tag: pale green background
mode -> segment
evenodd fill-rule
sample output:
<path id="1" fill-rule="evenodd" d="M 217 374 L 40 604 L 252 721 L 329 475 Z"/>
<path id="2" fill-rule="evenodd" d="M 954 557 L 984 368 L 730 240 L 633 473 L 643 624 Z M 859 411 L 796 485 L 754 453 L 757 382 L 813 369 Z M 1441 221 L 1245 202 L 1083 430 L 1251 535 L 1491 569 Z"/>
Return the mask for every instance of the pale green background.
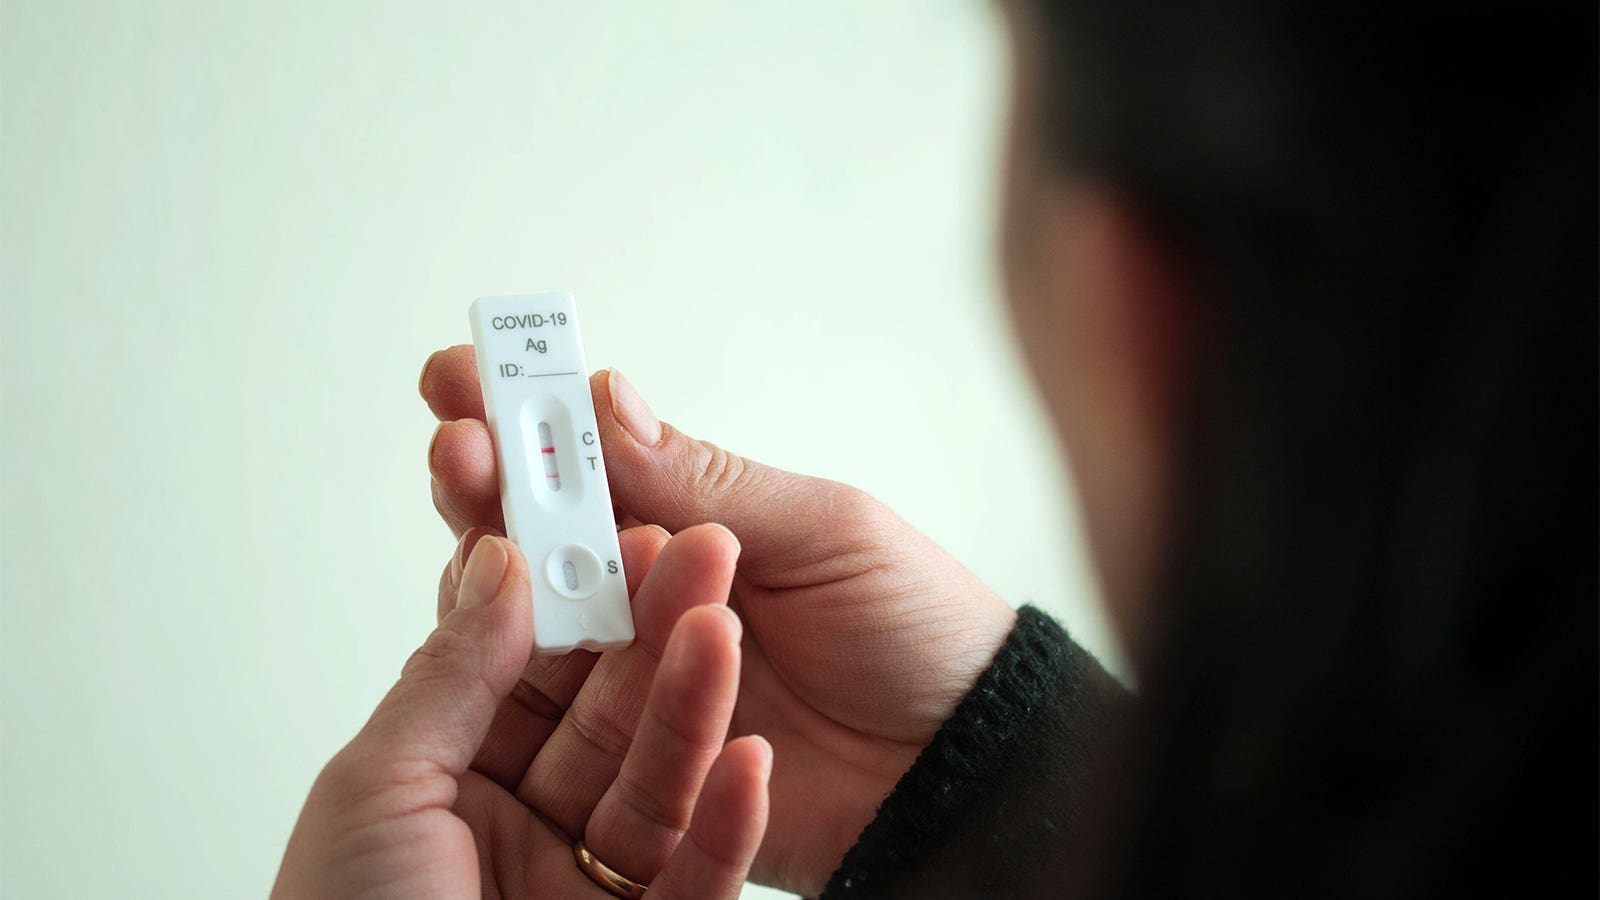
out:
<path id="1" fill-rule="evenodd" d="M 7 897 L 251 897 L 265 894 L 304 792 L 323 761 L 351 735 L 432 624 L 436 577 L 453 544 L 429 503 L 423 451 L 434 423 L 414 389 L 428 351 L 468 339 L 466 305 L 480 294 L 568 288 L 579 296 L 591 366 L 620 366 L 666 419 L 756 459 L 865 486 L 928 531 L 1012 600 L 1053 608 L 1092 648 L 1106 650 L 1050 435 L 1020 368 L 998 298 L 992 235 L 1006 52 L 993 10 L 980 0 L 769 3 L 106 3 L 6 0 L 0 27 L 0 205 L 3 533 L 0 772 L 0 893 Z"/>

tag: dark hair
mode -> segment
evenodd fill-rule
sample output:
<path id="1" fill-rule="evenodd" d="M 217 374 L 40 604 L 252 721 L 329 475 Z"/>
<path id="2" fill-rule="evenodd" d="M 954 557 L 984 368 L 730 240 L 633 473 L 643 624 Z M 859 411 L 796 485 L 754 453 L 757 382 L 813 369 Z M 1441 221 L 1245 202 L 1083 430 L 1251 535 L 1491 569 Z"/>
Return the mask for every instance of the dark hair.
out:
<path id="1" fill-rule="evenodd" d="M 1097 888 L 1123 896 L 1462 896 L 1509 884 L 1525 894 L 1595 889 L 1597 842 L 1597 445 L 1596 16 L 1595 3 L 1386 4 L 1365 10 L 1338 3 L 1018 0 L 1040 56 L 1043 137 L 1062 170 L 1112 185 L 1165 234 L 1198 274 L 1197 347 L 1174 521 L 1137 734 L 1122 758 L 1118 792 L 1104 816 Z"/>

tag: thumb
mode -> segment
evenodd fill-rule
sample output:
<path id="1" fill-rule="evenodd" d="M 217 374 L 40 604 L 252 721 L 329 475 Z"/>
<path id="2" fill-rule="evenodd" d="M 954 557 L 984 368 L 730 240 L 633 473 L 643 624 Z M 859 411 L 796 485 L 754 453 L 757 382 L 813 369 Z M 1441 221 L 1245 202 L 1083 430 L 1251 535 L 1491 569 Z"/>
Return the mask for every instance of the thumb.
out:
<path id="1" fill-rule="evenodd" d="M 837 552 L 840 532 L 869 537 L 873 526 L 894 521 L 893 514 L 863 491 L 837 482 L 799 475 L 751 461 L 659 421 L 636 388 L 616 370 L 599 370 L 591 376 L 591 388 L 613 500 L 622 512 L 675 533 L 693 525 L 716 522 L 734 532 L 742 547 L 740 569 L 759 578 L 762 570 L 777 572 L 810 563 Z"/>
<path id="2" fill-rule="evenodd" d="M 486 535 L 475 544 L 462 574 L 455 607 L 404 666 L 400 679 L 381 702 L 361 731 L 332 763 L 368 791 L 390 781 L 419 785 L 431 775 L 449 776 L 439 780 L 452 795 L 437 798 L 446 807 L 453 801 L 454 779 L 465 772 L 486 735 L 500 702 L 511 692 L 532 651 L 531 589 L 527 567 L 519 551 L 506 539 Z"/>

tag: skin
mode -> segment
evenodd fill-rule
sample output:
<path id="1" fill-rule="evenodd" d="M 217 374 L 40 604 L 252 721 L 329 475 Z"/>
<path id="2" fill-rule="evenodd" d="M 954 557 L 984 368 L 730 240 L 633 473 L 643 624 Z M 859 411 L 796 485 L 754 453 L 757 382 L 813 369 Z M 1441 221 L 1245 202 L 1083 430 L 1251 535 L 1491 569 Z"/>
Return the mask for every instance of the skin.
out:
<path id="1" fill-rule="evenodd" d="M 594 894 L 571 862 L 566 836 L 583 833 L 598 857 L 651 885 L 651 896 L 734 896 L 746 867 L 753 879 L 814 897 L 890 791 L 990 661 L 1016 620 L 1009 606 L 937 545 L 855 487 L 762 466 L 659 422 L 626 378 L 601 370 L 590 381 L 618 521 L 636 525 L 621 532 L 628 577 L 649 570 L 634 599 L 640 641 L 626 650 L 529 659 L 527 638 L 506 639 L 487 675 L 498 705 L 457 736 L 457 754 L 422 802 L 402 777 L 375 788 L 367 759 L 413 757 L 370 724 L 319 778 L 286 856 L 278 895 L 315 896 L 315 884 L 406 885 L 405 893 L 477 895 L 479 882 L 508 896 L 581 896 Z M 1176 397 L 1188 345 L 1182 270 L 1114 192 L 1062 178 L 1036 143 L 1035 59 L 1024 11 L 1011 9 L 1016 85 L 1007 150 L 1001 251 L 1008 295 L 1022 345 L 1068 453 L 1094 559 L 1117 633 L 1137 663 L 1144 643 L 1151 578 L 1161 550 Z M 436 352 L 423 367 L 419 391 L 441 423 L 428 450 L 435 506 L 463 546 L 440 580 L 441 629 L 453 626 L 463 559 L 474 543 L 503 530 L 494 457 L 470 346 Z M 692 749 L 670 753 L 648 726 L 659 692 L 676 698 L 676 728 L 695 736 Z M 373 721 L 404 715 L 426 722 L 427 709 L 405 709 L 409 671 Z M 691 677 L 679 669 L 666 635 L 709 653 Z M 689 848 L 699 848 L 698 883 L 671 873 Z M 742 642 L 723 619 L 698 610 L 724 601 L 743 624 Z M 502 607 L 526 617 L 526 568 L 516 556 L 519 599 Z M 367 812 L 349 798 L 382 797 L 401 813 Z M 370 842 L 361 823 L 402 821 Z M 482 668 L 463 652 L 459 669 Z"/>
<path id="2" fill-rule="evenodd" d="M 723 744 L 739 677 L 740 622 L 723 605 L 739 545 L 725 529 L 705 525 L 668 539 L 657 529 L 635 528 L 621 536 L 634 601 L 638 640 L 583 670 L 547 660 L 532 661 L 531 585 L 525 561 L 511 542 L 478 531 L 466 536 L 441 581 L 441 621 L 359 734 L 327 764 L 314 785 L 291 837 L 273 891 L 273 897 L 606 897 L 575 865 L 571 845 L 578 834 L 613 868 L 652 887 L 652 897 L 736 898 L 765 828 L 771 747 L 755 736 Z M 566 689 L 571 716 L 558 724 L 517 690 L 531 668 L 553 673 L 552 690 Z M 522 773 L 539 766 L 589 775 L 561 792 L 524 787 Z M 628 736 L 602 748 L 589 742 L 583 722 L 612 722 Z M 616 703 L 606 692 L 631 689 L 641 686 L 638 704 Z"/>
<path id="3" fill-rule="evenodd" d="M 742 549 L 729 603 L 745 623 L 742 669 L 732 734 L 761 734 L 774 745 L 771 825 L 752 872 L 756 880 L 815 896 L 895 783 L 985 668 L 1015 620 L 1010 607 L 944 551 L 863 492 L 838 483 L 786 473 L 736 456 L 663 423 L 630 426 L 619 418 L 630 389 L 611 371 L 594 374 L 591 385 L 614 504 L 624 516 L 678 531 L 708 521 L 720 522 L 738 536 Z M 442 421 L 430 451 L 435 497 L 444 520 L 459 534 L 481 525 L 502 528 L 495 468 L 471 346 L 457 346 L 433 355 L 425 368 L 420 390 Z M 540 672 L 525 679 L 529 691 L 550 694 Z"/>

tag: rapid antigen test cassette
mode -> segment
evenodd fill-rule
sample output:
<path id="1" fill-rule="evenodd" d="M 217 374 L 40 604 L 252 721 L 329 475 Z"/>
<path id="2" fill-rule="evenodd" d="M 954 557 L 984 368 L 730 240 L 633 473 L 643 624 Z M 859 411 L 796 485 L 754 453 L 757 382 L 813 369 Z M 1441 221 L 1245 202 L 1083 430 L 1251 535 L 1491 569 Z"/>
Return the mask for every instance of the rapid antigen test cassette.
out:
<path id="1" fill-rule="evenodd" d="M 627 646 L 634 638 L 633 623 L 574 300 L 569 292 L 481 297 L 471 307 L 470 316 L 487 421 L 494 440 L 507 535 L 523 550 L 532 575 L 535 650 L 541 654 L 561 654 L 576 648 L 603 650 Z"/>

